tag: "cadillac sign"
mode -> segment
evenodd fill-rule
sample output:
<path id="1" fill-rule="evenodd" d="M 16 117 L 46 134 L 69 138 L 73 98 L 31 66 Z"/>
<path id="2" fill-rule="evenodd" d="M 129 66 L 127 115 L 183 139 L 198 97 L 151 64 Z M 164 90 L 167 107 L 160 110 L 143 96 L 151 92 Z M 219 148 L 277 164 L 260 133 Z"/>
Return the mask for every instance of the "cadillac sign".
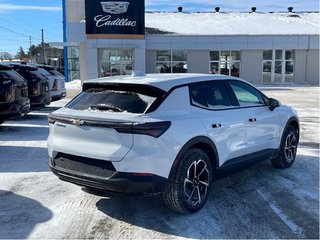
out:
<path id="1" fill-rule="evenodd" d="M 144 35 L 144 0 L 126 0 L 122 1 L 120 0 L 114 1 L 110 0 L 106 1 L 96 0 L 85 0 L 86 29 L 86 35 L 95 35 L 98 39 L 100 35 L 119 35 Z"/>

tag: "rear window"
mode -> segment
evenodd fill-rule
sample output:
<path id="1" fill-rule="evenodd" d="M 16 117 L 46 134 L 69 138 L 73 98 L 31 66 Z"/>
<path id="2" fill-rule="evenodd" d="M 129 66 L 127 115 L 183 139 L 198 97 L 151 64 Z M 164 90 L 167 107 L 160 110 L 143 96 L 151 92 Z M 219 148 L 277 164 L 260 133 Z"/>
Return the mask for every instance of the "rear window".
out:
<path id="1" fill-rule="evenodd" d="M 5 81 L 9 80 L 20 81 L 24 81 L 24 80 L 19 74 L 12 70 L 6 70 L 4 71 L 0 70 L 0 79 L 2 82 Z"/>
<path id="2" fill-rule="evenodd" d="M 98 88 L 89 88 L 81 93 L 65 107 L 78 110 L 95 111 L 120 112 L 139 113 L 144 113 L 154 102 L 157 98 L 157 95 L 149 91 L 143 91 L 143 88 L 139 89 L 132 88 L 128 87 L 126 88 L 122 87 L 118 89 L 114 88 L 109 88 L 102 87 Z"/>
<path id="3" fill-rule="evenodd" d="M 19 69 L 15 70 L 25 78 L 28 80 L 39 79 L 43 79 L 44 77 L 38 70 L 34 69 L 21 68 Z"/>
<path id="4" fill-rule="evenodd" d="M 51 75 L 56 76 L 63 77 L 65 76 L 58 71 L 59 70 L 51 69 L 53 70 L 48 69 L 47 70 Z"/>

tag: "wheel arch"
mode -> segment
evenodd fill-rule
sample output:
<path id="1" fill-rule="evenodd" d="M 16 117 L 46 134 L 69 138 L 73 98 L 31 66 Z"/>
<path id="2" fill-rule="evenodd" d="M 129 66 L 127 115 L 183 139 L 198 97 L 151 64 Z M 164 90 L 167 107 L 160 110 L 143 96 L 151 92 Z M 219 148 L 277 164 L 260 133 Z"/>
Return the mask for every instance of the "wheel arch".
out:
<path id="1" fill-rule="evenodd" d="M 289 126 L 290 126 L 294 127 L 297 131 L 298 138 L 298 142 L 299 142 L 300 134 L 300 126 L 299 119 L 296 117 L 291 117 L 287 122 L 287 123 L 283 131 L 284 134 L 286 128 Z M 283 136 L 282 137 L 283 139 Z"/>
<path id="2" fill-rule="evenodd" d="M 191 139 L 183 146 L 177 155 L 171 168 L 169 175 L 169 179 L 172 179 L 184 154 L 191 148 L 199 149 L 205 152 L 208 156 L 212 165 L 214 172 L 219 166 L 219 159 L 217 149 L 215 145 L 212 140 L 205 136 L 199 136 Z"/>

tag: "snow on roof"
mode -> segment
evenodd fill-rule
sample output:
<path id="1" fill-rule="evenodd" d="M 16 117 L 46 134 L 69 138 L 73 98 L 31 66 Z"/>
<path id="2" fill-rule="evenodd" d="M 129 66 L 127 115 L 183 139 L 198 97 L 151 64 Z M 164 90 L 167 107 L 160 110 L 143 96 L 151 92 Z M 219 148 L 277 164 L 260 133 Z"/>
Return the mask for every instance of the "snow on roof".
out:
<path id="1" fill-rule="evenodd" d="M 280 35 L 301 35 L 305 34 L 316 35 L 320 33 L 320 12 L 310 13 L 261 13 L 257 12 L 251 13 L 234 13 L 212 12 L 196 12 L 192 13 L 188 12 L 145 12 L 145 23 L 148 34 L 148 29 L 152 29 L 152 33 L 169 34 L 196 35 Z"/>

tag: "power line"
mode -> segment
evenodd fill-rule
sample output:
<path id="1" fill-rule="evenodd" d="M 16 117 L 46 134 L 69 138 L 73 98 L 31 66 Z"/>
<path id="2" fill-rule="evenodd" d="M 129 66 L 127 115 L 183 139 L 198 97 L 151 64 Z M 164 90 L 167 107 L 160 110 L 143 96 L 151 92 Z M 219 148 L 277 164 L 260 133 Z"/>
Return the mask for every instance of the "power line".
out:
<path id="1" fill-rule="evenodd" d="M 8 31 L 22 36 L 28 37 L 30 37 L 26 35 L 12 30 L 2 26 L 0 26 L 0 28 L 2 28 Z"/>
<path id="2" fill-rule="evenodd" d="M 25 22 L 22 21 L 18 19 L 14 19 L 14 20 L 18 22 L 16 23 L 12 22 L 8 20 L 8 18 L 12 18 L 13 19 L 11 16 L 6 16 L 6 18 L 5 18 L 1 16 L 0 17 L 1 19 L 6 20 L 4 21 L 10 25 L 15 26 L 16 28 L 20 28 L 20 29 L 25 31 L 23 32 L 30 32 L 30 35 L 28 36 L 32 36 L 33 39 L 42 40 L 38 37 L 34 37 L 38 34 L 33 30 L 35 30 L 33 27 L 32 31 L 30 27 L 27 28 L 24 26 L 21 25 L 25 25 Z"/>
<path id="3" fill-rule="evenodd" d="M 12 33 L 14 33 L 25 37 L 29 39 L 31 36 L 32 38 L 33 39 L 42 40 L 40 38 L 29 35 L 29 36 L 22 33 L 17 32 L 15 31 L 2 26 L 0 26 L 0 28 L 4 29 Z"/>

